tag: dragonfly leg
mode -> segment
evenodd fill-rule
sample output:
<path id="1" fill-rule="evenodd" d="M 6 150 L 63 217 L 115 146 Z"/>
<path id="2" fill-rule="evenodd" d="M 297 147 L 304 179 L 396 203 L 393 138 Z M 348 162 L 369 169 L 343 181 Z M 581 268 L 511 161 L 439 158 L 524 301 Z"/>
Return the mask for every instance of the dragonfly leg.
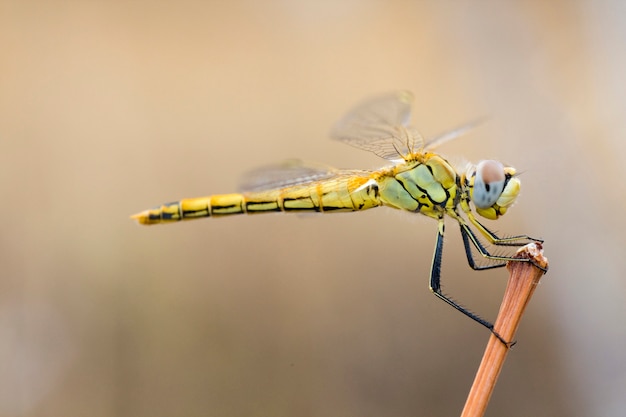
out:
<path id="1" fill-rule="evenodd" d="M 491 244 L 502 246 L 523 246 L 529 243 L 534 242 L 543 243 L 543 240 L 531 237 L 527 235 L 520 235 L 505 237 L 499 237 L 476 219 L 475 215 L 469 210 L 467 214 L 469 220 Z"/>
<path id="2" fill-rule="evenodd" d="M 471 228 L 469 233 L 461 226 L 461 235 L 462 235 L 465 252 L 468 264 L 474 270 L 484 270 L 498 268 L 506 266 L 506 261 L 497 262 L 485 265 L 477 265 L 473 255 L 472 249 L 472 245 L 479 245 L 481 249 L 478 249 L 479 253 L 488 253 L 481 243 L 477 240 L 475 236 L 470 239 Z"/>
<path id="3" fill-rule="evenodd" d="M 495 256 L 489 253 L 471 229 L 463 222 L 459 222 L 460 226 L 460 231 L 463 239 L 464 247 L 468 263 L 471 268 L 475 270 L 484 270 L 497 268 L 506 266 L 506 262 L 514 258 L 502 256 Z M 477 265 L 472 252 L 472 246 L 475 247 L 479 254 L 483 257 L 497 262 L 485 265 Z"/>
<path id="4" fill-rule="evenodd" d="M 521 262 L 533 262 L 529 259 L 523 258 L 516 258 L 509 256 L 491 254 L 480 241 L 475 233 L 469 226 L 464 219 L 455 212 L 453 211 L 447 213 L 456 220 L 459 224 L 468 263 L 471 268 L 475 270 L 483 270 L 497 268 L 505 266 L 508 261 Z M 484 226 L 473 217 L 471 213 L 468 213 L 468 217 L 481 233 L 484 236 L 493 244 L 499 246 L 522 246 L 532 242 L 542 242 L 542 240 L 533 238 L 526 235 L 518 235 L 505 238 L 501 238 Z M 483 258 L 493 261 L 500 261 L 485 265 L 477 265 L 473 256 L 471 246 L 473 246 Z M 534 264 L 544 272 L 548 272 L 544 267 Z"/>
<path id="5" fill-rule="evenodd" d="M 436 241 L 435 250 L 431 267 L 430 280 L 429 287 L 434 295 L 465 315 L 488 329 L 504 344 L 508 347 L 511 347 L 513 343 L 504 340 L 494 329 L 493 324 L 470 311 L 442 292 L 441 287 L 441 269 L 443 249 L 444 232 L 445 226 L 444 219 L 440 218 L 438 225 L 438 231 Z"/>
<path id="6" fill-rule="evenodd" d="M 532 260 L 525 258 L 516 258 L 508 256 L 490 254 L 479 240 L 476 235 L 463 220 L 459 221 L 461 234 L 462 235 L 466 254 L 469 266 L 475 270 L 483 270 L 497 268 L 505 266 L 508 261 L 521 262 L 532 262 Z M 495 261 L 501 261 L 486 265 L 477 265 L 474 260 L 471 249 L 470 242 L 482 257 L 488 259 Z M 494 242 L 494 244 L 502 246 L 521 246 L 527 243 L 512 243 L 506 242 L 507 239 L 501 239 L 500 242 L 505 241 L 505 243 Z M 511 239 L 517 238 L 540 242 L 541 241 L 525 236 L 517 236 L 509 238 Z M 546 274 L 547 270 L 545 267 L 532 263 Z M 488 229 L 484 229 L 491 233 Z"/>

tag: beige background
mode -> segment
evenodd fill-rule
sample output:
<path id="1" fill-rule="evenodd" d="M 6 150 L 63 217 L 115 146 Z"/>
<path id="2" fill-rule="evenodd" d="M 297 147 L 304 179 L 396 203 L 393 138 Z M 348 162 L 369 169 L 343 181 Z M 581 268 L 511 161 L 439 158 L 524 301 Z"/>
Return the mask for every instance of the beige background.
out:
<path id="1" fill-rule="evenodd" d="M 221 2 L 0 1 L 0 185 L 2 224 L 0 239 L 0 416 L 445 416 L 459 414 L 489 333 L 431 296 L 426 281 L 437 227 L 431 220 L 381 209 L 356 214 L 302 217 L 277 215 L 210 220 L 141 229 L 127 215 L 169 200 L 235 191 L 239 176 L 250 168 L 297 156 L 345 168 L 374 168 L 385 161 L 326 138 L 330 126 L 359 99 L 390 90 L 409 89 L 417 95 L 413 121 L 429 136 L 487 114 L 491 120 L 468 136 L 439 149 L 453 161 L 499 158 L 523 171 L 520 202 L 493 227 L 504 233 L 544 236 L 551 266 L 528 309 L 488 411 L 489 416 L 623 416 L 626 381 L 626 301 L 623 170 L 626 129 L 625 3 L 617 1 L 497 2 L 273 1 Z M 443 281 L 450 293 L 487 318 L 495 317 L 507 272 L 472 273 L 466 265 L 456 226 L 449 224 Z"/>

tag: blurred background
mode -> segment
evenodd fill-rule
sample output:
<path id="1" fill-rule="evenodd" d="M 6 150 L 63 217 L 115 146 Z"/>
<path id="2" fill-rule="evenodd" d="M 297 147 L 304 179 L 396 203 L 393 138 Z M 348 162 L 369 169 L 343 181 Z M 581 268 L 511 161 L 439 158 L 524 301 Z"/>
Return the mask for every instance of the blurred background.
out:
<path id="1" fill-rule="evenodd" d="M 506 235 L 522 233 L 545 238 L 545 252 L 551 267 L 531 301 L 489 407 L 489 416 L 622 416 L 626 407 L 626 301 L 623 170 L 626 128 L 626 3 L 617 1 L 498 2 L 306 1 L 161 2 L 69 1 L 18 2 L 0 0 L 0 187 L 3 223 L 0 235 L 0 416 L 382 416 L 446 416 L 460 413 L 490 333 L 430 295 L 427 279 L 436 231 L 435 221 L 386 209 L 324 216 L 274 215 L 215 219 L 146 228 L 137 226 L 128 215 L 167 201 L 236 190 L 240 176 L 251 168 L 297 157 L 345 168 L 376 168 L 387 164 L 376 156 L 327 139 L 330 127 L 356 102 L 382 92 L 406 88 L 416 94 L 413 122 L 428 137 L 487 114 L 489 122 L 437 150 L 454 162 L 500 159 L 522 171 L 522 195 L 506 216 L 490 226 Z M 507 271 L 472 272 L 466 263 L 456 225 L 448 225 L 443 275 L 446 291 L 488 319 L 495 318 L 507 277 Z"/>

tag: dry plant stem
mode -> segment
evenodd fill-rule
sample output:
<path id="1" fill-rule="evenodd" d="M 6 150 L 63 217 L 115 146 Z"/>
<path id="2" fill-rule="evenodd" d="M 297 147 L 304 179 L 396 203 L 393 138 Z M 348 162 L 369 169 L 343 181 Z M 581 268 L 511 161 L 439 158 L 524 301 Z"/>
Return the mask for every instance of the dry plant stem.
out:
<path id="1" fill-rule="evenodd" d="M 532 295 L 536 286 L 548 267 L 547 259 L 543 257 L 542 245 L 538 243 L 532 243 L 520 248 L 514 258 L 521 258 L 530 259 L 532 262 L 520 262 L 510 261 L 507 265 L 510 275 L 498 316 L 494 325 L 494 329 L 504 340 L 513 341 L 524 310 Z M 461 416 L 466 417 L 478 417 L 483 416 L 510 347 L 502 343 L 493 333 L 490 338 Z M 545 270 L 540 269 L 537 265 Z"/>

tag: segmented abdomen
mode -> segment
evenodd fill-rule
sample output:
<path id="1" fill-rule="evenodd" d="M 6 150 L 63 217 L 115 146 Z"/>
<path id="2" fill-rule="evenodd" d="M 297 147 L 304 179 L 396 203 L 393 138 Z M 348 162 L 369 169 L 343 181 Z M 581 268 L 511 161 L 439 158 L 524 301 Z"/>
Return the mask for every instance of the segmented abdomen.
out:
<path id="1" fill-rule="evenodd" d="M 347 176 L 303 184 L 282 189 L 254 192 L 216 195 L 205 197 L 185 199 L 167 204 L 145 211 L 133 216 L 139 223 L 148 225 L 207 217 L 213 217 L 230 215 L 275 212 L 335 212 L 364 210 L 381 205 L 379 197 L 377 184 L 368 176 Z"/>

